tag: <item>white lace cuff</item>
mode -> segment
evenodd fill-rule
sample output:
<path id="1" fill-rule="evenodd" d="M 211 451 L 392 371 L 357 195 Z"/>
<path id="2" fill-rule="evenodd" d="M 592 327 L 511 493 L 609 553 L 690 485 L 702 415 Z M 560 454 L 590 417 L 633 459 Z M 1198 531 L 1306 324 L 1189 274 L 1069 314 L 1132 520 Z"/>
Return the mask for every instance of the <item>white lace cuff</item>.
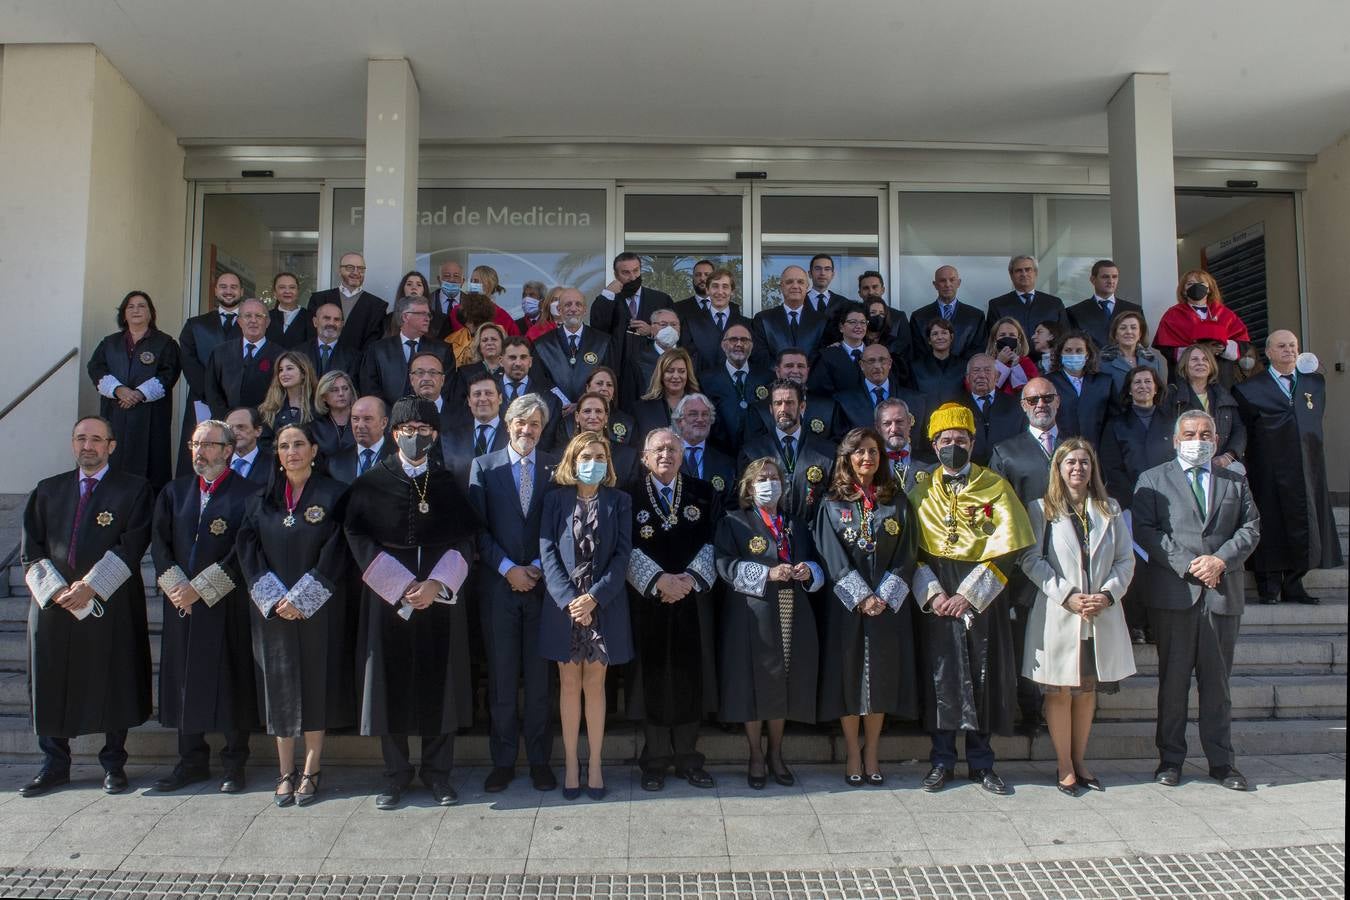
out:
<path id="1" fill-rule="evenodd" d="M 401 563 L 386 552 L 380 552 L 362 574 L 362 581 L 385 601 L 391 605 L 397 605 L 401 601 L 405 591 L 416 580 L 413 574 Z"/>
<path id="2" fill-rule="evenodd" d="M 292 605 L 304 618 L 308 618 L 318 611 L 331 596 L 331 592 L 311 575 L 307 573 L 299 579 L 286 595 Z"/>
<path id="3" fill-rule="evenodd" d="M 89 584 L 96 595 L 104 600 L 108 600 L 131 576 L 131 570 L 123 560 L 111 551 L 107 551 L 104 555 L 86 574 L 82 580 Z"/>
<path id="4" fill-rule="evenodd" d="M 428 577 L 442 583 L 449 593 L 448 598 L 450 602 L 458 594 L 468 574 L 468 565 L 459 551 L 451 549 L 447 551 L 436 564 Z"/>
<path id="5" fill-rule="evenodd" d="M 769 567 L 757 562 L 740 561 L 735 564 L 734 571 L 735 576 L 732 583 L 733 589 L 740 593 L 756 597 L 763 597 L 769 571 Z"/>
<path id="6" fill-rule="evenodd" d="M 157 579 L 157 583 L 162 592 L 166 594 L 173 589 L 189 580 L 181 567 L 174 565 L 162 573 Z"/>
<path id="7" fill-rule="evenodd" d="M 264 617 L 270 617 L 275 607 L 286 595 L 286 589 L 284 585 L 276 575 L 269 571 L 259 578 L 250 589 L 251 598 Z"/>
<path id="8" fill-rule="evenodd" d="M 918 604 L 924 612 L 931 612 L 931 602 L 936 595 L 942 592 L 941 586 L 934 572 L 926 563 L 920 563 L 916 568 L 913 581 L 912 591 Z"/>
<path id="9" fill-rule="evenodd" d="M 115 399 L 115 389 L 123 385 L 114 375 L 108 374 L 102 377 L 97 384 L 96 388 L 99 394 L 110 399 Z"/>
<path id="10" fill-rule="evenodd" d="M 909 586 L 899 577 L 893 573 L 886 573 L 881 582 L 877 594 L 892 611 L 899 611 L 910 591 Z"/>
<path id="11" fill-rule="evenodd" d="M 136 390 L 143 394 L 146 402 L 156 401 L 163 398 L 166 394 L 164 387 L 157 378 L 151 377 L 137 386 Z"/>
<path id="12" fill-rule="evenodd" d="M 706 593 L 716 582 L 714 551 L 712 544 L 705 544 L 685 570 L 699 582 L 699 590 Z"/>
<path id="13" fill-rule="evenodd" d="M 42 559 L 33 563 L 25 572 L 25 582 L 31 594 L 40 607 L 47 607 L 56 595 L 68 587 L 68 583 L 49 559 Z"/>
<path id="14" fill-rule="evenodd" d="M 662 568 L 653 561 L 643 551 L 632 549 L 627 575 L 627 582 L 643 596 L 648 596 L 651 588 L 655 581 L 664 573 Z"/>
<path id="15" fill-rule="evenodd" d="M 236 585 L 226 570 L 218 564 L 211 564 L 190 581 L 193 587 L 208 606 L 213 606 L 235 589 Z"/>
<path id="16" fill-rule="evenodd" d="M 861 602 L 874 593 L 860 574 L 856 571 L 851 571 L 845 576 L 834 584 L 834 592 L 838 599 L 850 610 L 854 610 Z"/>
<path id="17" fill-rule="evenodd" d="M 993 563 L 983 563 L 969 573 L 958 588 L 957 593 L 963 595 L 977 611 L 982 613 L 1003 589 L 1008 580 Z"/>

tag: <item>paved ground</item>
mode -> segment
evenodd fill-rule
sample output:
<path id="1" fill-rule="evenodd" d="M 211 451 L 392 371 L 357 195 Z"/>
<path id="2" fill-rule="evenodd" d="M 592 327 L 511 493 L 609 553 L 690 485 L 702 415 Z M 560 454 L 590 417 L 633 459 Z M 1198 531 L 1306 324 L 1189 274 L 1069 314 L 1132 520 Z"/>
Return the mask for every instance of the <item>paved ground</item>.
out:
<path id="1" fill-rule="evenodd" d="M 132 767 L 133 791 L 109 798 L 98 787 L 102 771 L 81 766 L 73 786 L 39 799 L 20 799 L 13 790 L 34 773 L 29 767 L 0 766 L 0 878 L 40 879 L 42 869 L 82 870 L 134 879 L 143 873 L 194 874 L 414 876 L 714 873 L 807 870 L 832 872 L 936 866 L 1118 860 L 1170 854 L 1207 854 L 1319 844 L 1344 858 L 1345 757 L 1336 755 L 1247 758 L 1240 763 L 1256 790 L 1243 795 L 1221 789 L 1193 762 L 1181 787 L 1169 790 L 1151 783 L 1149 761 L 1114 761 L 1096 767 L 1107 792 L 1068 799 L 1053 789 L 1053 764 L 1011 763 L 999 769 L 1017 793 L 994 798 L 967 781 L 932 796 L 917 789 L 925 767 L 918 763 L 890 766 L 886 788 L 848 789 L 838 767 L 799 766 L 797 787 L 750 791 L 741 770 L 718 766 L 715 791 L 672 783 L 660 795 L 642 792 L 627 769 L 609 769 L 610 796 L 601 802 L 563 800 L 559 792 L 539 794 L 522 777 L 504 794 L 484 795 L 481 768 L 459 772 L 460 806 L 447 809 L 432 806 L 426 792 L 413 793 L 405 809 L 381 813 L 372 806 L 379 773 L 364 769 L 329 769 L 322 801 L 307 809 L 275 809 L 270 800 L 270 772 L 250 769 L 253 791 L 236 797 L 217 794 L 213 783 L 175 795 L 156 795 L 146 789 L 166 768 Z"/>

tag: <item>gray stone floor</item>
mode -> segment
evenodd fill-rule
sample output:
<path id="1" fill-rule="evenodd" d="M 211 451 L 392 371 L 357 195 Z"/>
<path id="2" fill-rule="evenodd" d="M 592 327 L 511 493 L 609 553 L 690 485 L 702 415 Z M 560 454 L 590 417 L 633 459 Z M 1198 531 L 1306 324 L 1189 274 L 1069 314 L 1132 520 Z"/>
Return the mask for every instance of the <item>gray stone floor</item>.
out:
<path id="1" fill-rule="evenodd" d="M 1054 764 L 1010 763 L 999 768 L 1016 793 L 994 798 L 965 780 L 934 796 L 917 789 L 926 767 L 918 762 L 889 766 L 886 788 L 849 789 L 838 766 L 797 766 L 798 786 L 751 791 L 740 768 L 716 767 L 717 789 L 699 790 L 671 780 L 663 793 L 643 793 L 629 769 L 608 769 L 609 798 L 566 802 L 558 791 L 540 795 L 521 777 L 501 795 L 481 792 L 483 769 L 462 769 L 456 777 L 462 803 L 446 810 L 432 805 L 426 792 L 413 792 L 403 810 L 380 813 L 372 804 L 381 780 L 373 769 L 328 769 L 323 800 L 306 809 L 275 809 L 270 800 L 271 771 L 251 768 L 251 792 L 221 796 L 211 782 L 172 796 L 147 790 L 166 767 L 130 767 L 133 790 L 117 797 L 102 794 L 100 769 L 80 766 L 71 786 L 41 798 L 23 799 L 13 791 L 34 773 L 30 767 L 0 765 L 0 871 L 47 869 L 210 875 L 526 875 L 760 872 L 774 870 L 838 871 L 883 868 L 1048 862 L 1344 844 L 1345 757 L 1338 754 L 1246 758 L 1239 764 L 1256 789 L 1243 795 L 1222 789 L 1193 761 L 1180 788 L 1154 786 L 1149 760 L 1103 762 L 1095 769 L 1108 790 L 1071 799 L 1053 789 Z"/>

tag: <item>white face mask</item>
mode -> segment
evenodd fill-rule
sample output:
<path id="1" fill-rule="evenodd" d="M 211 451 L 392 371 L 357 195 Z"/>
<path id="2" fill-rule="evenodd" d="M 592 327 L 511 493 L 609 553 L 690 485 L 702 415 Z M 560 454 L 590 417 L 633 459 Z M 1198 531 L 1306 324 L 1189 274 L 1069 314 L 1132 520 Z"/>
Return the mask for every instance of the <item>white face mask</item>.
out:
<path id="1" fill-rule="evenodd" d="M 1310 352 L 1304 352 L 1299 354 L 1296 359 L 1295 368 L 1300 374 L 1311 374 L 1316 372 L 1319 367 L 1320 362 L 1317 356 Z"/>
<path id="2" fill-rule="evenodd" d="M 782 490 L 782 484 L 780 480 L 772 480 L 756 482 L 754 486 L 755 501 L 757 506 L 768 508 L 774 507 L 781 496 Z"/>
<path id="3" fill-rule="evenodd" d="M 556 321 L 560 314 L 558 301 L 552 301 L 549 306 L 550 314 L 553 318 Z"/>
<path id="4" fill-rule="evenodd" d="M 659 329 L 655 336 L 655 341 L 663 347 L 667 349 L 674 348 L 679 341 L 680 333 L 678 329 L 670 325 L 666 325 Z"/>
<path id="5" fill-rule="evenodd" d="M 1202 466 L 1210 462 L 1215 453 L 1216 447 L 1212 441 L 1192 440 L 1184 440 L 1179 443 L 1177 450 L 1177 456 L 1188 467 Z"/>

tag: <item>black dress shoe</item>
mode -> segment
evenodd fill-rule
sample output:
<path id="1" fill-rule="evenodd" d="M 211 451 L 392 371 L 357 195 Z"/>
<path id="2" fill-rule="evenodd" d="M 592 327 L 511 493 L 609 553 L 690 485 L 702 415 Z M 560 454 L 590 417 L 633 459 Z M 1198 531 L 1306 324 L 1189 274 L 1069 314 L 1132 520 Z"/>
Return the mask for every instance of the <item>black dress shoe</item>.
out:
<path id="1" fill-rule="evenodd" d="M 106 773 L 103 785 L 104 792 L 110 794 L 119 794 L 123 792 L 128 788 L 129 782 L 124 770 L 119 768 Z"/>
<path id="2" fill-rule="evenodd" d="M 514 778 L 514 769 L 507 767 L 493 767 L 487 776 L 484 783 L 484 790 L 489 793 L 496 793 L 504 791 Z"/>
<path id="3" fill-rule="evenodd" d="M 69 773 L 60 774 L 43 771 L 19 789 L 19 795 L 28 798 L 40 796 L 58 787 L 69 784 Z"/>
<path id="4" fill-rule="evenodd" d="M 235 794 L 242 793 L 246 788 L 246 780 L 244 770 L 240 770 L 235 772 L 227 773 L 220 785 L 219 792 L 227 794 Z"/>
<path id="5" fill-rule="evenodd" d="M 531 765 L 530 771 L 533 787 L 539 791 L 551 791 L 557 789 L 557 779 L 550 766 L 546 765 Z"/>
<path id="6" fill-rule="evenodd" d="M 1286 598 L 1303 605 L 1317 605 L 1321 602 L 1318 597 L 1306 593 L 1299 595 L 1291 595 L 1285 594 Z"/>
<path id="7" fill-rule="evenodd" d="M 860 774 L 845 774 L 845 781 L 848 786 L 852 788 L 861 788 L 865 784 L 863 776 Z"/>
<path id="8" fill-rule="evenodd" d="M 998 795 L 1005 795 L 1011 792 L 1003 781 L 993 768 L 971 770 L 969 774 L 970 780 L 979 783 L 984 790 L 990 793 Z"/>
<path id="9" fill-rule="evenodd" d="M 446 807 L 458 804 L 458 796 L 456 792 L 450 784 L 448 780 L 438 780 L 427 783 L 433 797 L 438 805 Z"/>
<path id="10" fill-rule="evenodd" d="M 1170 787 L 1174 787 L 1179 785 L 1181 778 L 1181 772 L 1180 767 L 1166 764 L 1162 764 L 1155 770 L 1154 777 L 1155 783 Z"/>
<path id="11" fill-rule="evenodd" d="M 1090 791 L 1104 792 L 1104 787 L 1097 777 L 1088 778 L 1075 770 L 1075 776 L 1078 784 Z"/>
<path id="12" fill-rule="evenodd" d="M 795 776 L 786 765 L 780 761 L 781 769 L 776 766 L 769 765 L 769 771 L 775 782 L 781 786 L 790 787 L 795 784 Z"/>
<path id="13" fill-rule="evenodd" d="M 663 772 L 649 771 L 643 771 L 641 781 L 641 787 L 644 790 L 653 792 L 663 790 L 665 781 L 665 775 Z"/>
<path id="14" fill-rule="evenodd" d="M 762 774 L 756 775 L 748 769 L 747 772 L 747 783 L 750 788 L 756 790 L 763 790 L 767 784 L 767 774 Z"/>
<path id="15" fill-rule="evenodd" d="M 169 775 L 156 781 L 153 789 L 158 792 L 172 792 L 180 790 L 189 785 L 205 781 L 210 777 L 207 771 L 193 771 L 176 768 Z"/>
<path id="16" fill-rule="evenodd" d="M 1056 785 L 1058 791 L 1070 797 L 1077 797 L 1079 785 L 1077 781 L 1071 784 L 1065 784 L 1057 778 Z"/>
<path id="17" fill-rule="evenodd" d="M 1147 640 L 1145 632 L 1143 628 L 1131 628 L 1130 631 L 1131 643 L 1137 645 L 1142 645 L 1147 643 Z"/>
<path id="18" fill-rule="evenodd" d="M 692 767 L 687 769 L 677 769 L 675 774 L 679 777 L 684 778 L 692 786 L 705 789 L 714 787 L 715 783 L 711 775 L 701 767 Z"/>
<path id="19" fill-rule="evenodd" d="M 1259 595 L 1259 604 L 1264 605 L 1276 605 L 1280 603 L 1280 598 L 1276 595 Z"/>
<path id="20" fill-rule="evenodd" d="M 375 804 L 378 810 L 391 810 L 396 809 L 400 806 L 406 786 L 393 783 L 389 783 L 385 788 L 383 792 L 376 797 Z"/>
<path id="21" fill-rule="evenodd" d="M 1211 767 L 1209 771 L 1210 777 L 1220 782 L 1221 786 L 1227 789 L 1244 792 L 1249 790 L 1248 781 L 1236 768 L 1229 766 L 1222 767 Z"/>
<path id="22" fill-rule="evenodd" d="M 943 789 L 953 776 L 952 770 L 940 765 L 934 765 L 922 781 L 922 789 L 927 792 L 935 793 Z"/>
<path id="23" fill-rule="evenodd" d="M 866 773 L 864 776 L 867 784 L 871 786 L 883 786 L 885 782 L 884 775 L 880 772 L 876 772 L 874 773 Z"/>

